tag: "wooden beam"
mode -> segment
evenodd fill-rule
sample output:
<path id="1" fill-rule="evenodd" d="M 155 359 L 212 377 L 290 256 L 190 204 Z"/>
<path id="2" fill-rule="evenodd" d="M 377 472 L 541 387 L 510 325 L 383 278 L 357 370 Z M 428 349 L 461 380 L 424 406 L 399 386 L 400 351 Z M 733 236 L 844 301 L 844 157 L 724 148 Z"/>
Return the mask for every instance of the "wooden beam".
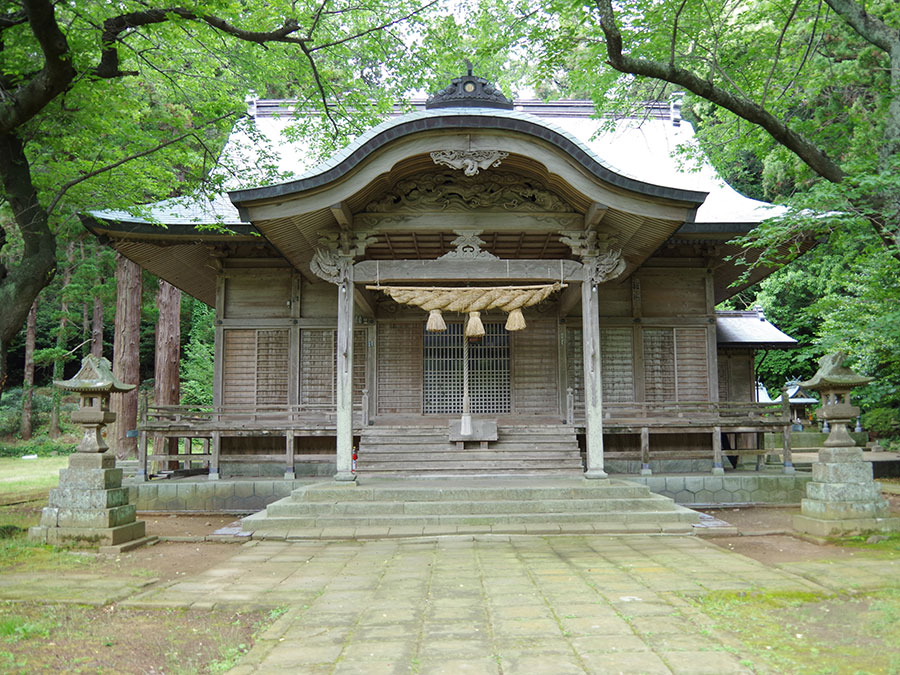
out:
<path id="1" fill-rule="evenodd" d="M 507 280 L 546 281 L 580 281 L 582 277 L 582 263 L 570 260 L 408 260 L 362 261 L 354 265 L 354 279 L 356 283 L 372 283 L 417 280 L 429 281 L 450 280 L 489 281 Z"/>
<path id="2" fill-rule="evenodd" d="M 350 210 L 345 201 L 340 202 L 329 207 L 331 212 L 339 226 L 343 230 L 348 230 L 352 229 L 353 223 L 353 214 Z"/>
<path id="3" fill-rule="evenodd" d="M 354 298 L 356 307 L 360 314 L 367 318 L 374 319 L 375 315 L 374 304 L 371 299 L 370 294 L 364 290 L 357 287 L 354 290 Z"/>
<path id="4" fill-rule="evenodd" d="M 361 214 L 356 218 L 357 224 L 370 228 L 379 233 L 433 231 L 438 224 L 441 230 L 449 232 L 459 229 L 480 229 L 487 232 L 501 232 L 554 233 L 560 230 L 574 230 L 581 226 L 583 217 L 576 213 L 516 213 L 506 212 L 482 213 L 476 212 L 454 213 L 405 213 Z"/>
<path id="5" fill-rule="evenodd" d="M 559 300 L 559 317 L 567 317 L 572 311 L 581 301 L 581 283 L 573 283 L 561 292 Z"/>
<path id="6" fill-rule="evenodd" d="M 598 202 L 593 202 L 589 207 L 584 216 L 584 229 L 587 230 L 597 227 L 604 219 L 608 212 L 608 206 L 605 205 Z"/>

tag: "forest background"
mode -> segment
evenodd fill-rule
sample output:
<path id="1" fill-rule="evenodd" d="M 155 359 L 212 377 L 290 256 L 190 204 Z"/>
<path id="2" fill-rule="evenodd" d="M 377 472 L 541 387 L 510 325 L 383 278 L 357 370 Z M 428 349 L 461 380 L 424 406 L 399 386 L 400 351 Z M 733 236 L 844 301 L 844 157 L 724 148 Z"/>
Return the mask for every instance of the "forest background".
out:
<path id="1" fill-rule="evenodd" d="M 200 192 L 212 195 L 240 178 L 247 185 L 284 180 L 262 156 L 255 173 L 238 175 L 219 153 L 232 127 L 246 124 L 244 99 L 251 91 L 263 98 L 296 98 L 309 115 L 296 121 L 291 134 L 308 139 L 321 156 L 375 123 L 396 102 L 441 87 L 471 59 L 479 75 L 499 83 L 510 96 L 531 90 L 543 98 L 590 99 L 605 117 L 636 110 L 643 102 L 684 92 L 684 114 L 697 130 L 698 147 L 683 149 L 686 168 L 703 152 L 734 187 L 748 196 L 789 206 L 786 216 L 767 223 L 745 239 L 747 264 L 778 264 L 779 271 L 728 301 L 731 308 L 762 306 L 770 320 L 801 343 L 795 350 L 759 354 L 758 376 L 774 396 L 787 379 L 810 377 L 821 354 L 842 348 L 857 371 L 878 378 L 858 394 L 869 428 L 888 438 L 900 435 L 900 8 L 889 0 L 862 3 L 842 0 L 644 0 L 577 2 L 470 0 L 461 3 L 389 0 L 253 3 L 253 8 L 226 0 L 201 0 L 183 8 L 151 9 L 146 2 L 52 4 L 47 0 L 21 0 L 0 8 L 0 304 L 0 392 L 0 437 L 38 437 L 35 447 L 49 447 L 42 436 L 58 436 L 60 396 L 48 389 L 31 390 L 73 373 L 84 353 L 116 354 L 118 373 L 129 382 L 138 378 L 164 402 L 210 403 L 212 386 L 212 310 L 120 261 L 81 226 L 78 214 L 97 208 L 122 208 Z M 157 340 L 182 357 L 174 376 L 156 373 Z M 167 317 L 176 339 L 164 330 Z"/>

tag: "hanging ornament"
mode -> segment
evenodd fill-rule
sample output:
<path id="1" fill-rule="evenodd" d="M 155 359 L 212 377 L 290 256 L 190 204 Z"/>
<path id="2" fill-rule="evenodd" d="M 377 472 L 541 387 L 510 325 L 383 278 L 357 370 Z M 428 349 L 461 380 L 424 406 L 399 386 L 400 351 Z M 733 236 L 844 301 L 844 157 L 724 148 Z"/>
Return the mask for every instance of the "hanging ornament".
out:
<path id="1" fill-rule="evenodd" d="M 428 320 L 426 326 L 426 330 L 430 332 L 438 332 L 445 331 L 447 328 L 440 309 L 430 309 Z"/>
<path id="2" fill-rule="evenodd" d="M 524 329 L 526 327 L 526 323 L 521 308 L 515 308 L 509 314 L 505 327 L 507 331 L 516 331 Z"/>
<path id="3" fill-rule="evenodd" d="M 485 334 L 479 312 L 496 309 L 507 312 L 509 316 L 505 326 L 508 331 L 522 330 L 527 326 L 521 308 L 534 306 L 556 291 L 566 287 L 562 282 L 531 286 L 479 287 L 448 288 L 444 287 L 415 287 L 367 286 L 366 289 L 382 291 L 399 303 L 416 306 L 429 312 L 426 329 L 432 333 L 447 329 L 441 311 L 468 313 L 469 317 L 465 330 L 465 337 L 477 340 Z"/>
<path id="4" fill-rule="evenodd" d="M 479 339 L 485 335 L 485 330 L 478 311 L 469 312 L 468 320 L 465 327 L 464 336 L 474 341 Z"/>

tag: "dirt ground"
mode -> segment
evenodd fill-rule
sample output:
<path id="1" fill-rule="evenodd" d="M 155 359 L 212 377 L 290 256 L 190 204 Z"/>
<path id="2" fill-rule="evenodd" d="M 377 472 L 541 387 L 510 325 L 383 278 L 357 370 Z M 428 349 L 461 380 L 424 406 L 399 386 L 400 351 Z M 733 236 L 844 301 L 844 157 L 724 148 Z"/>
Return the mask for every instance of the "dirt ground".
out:
<path id="1" fill-rule="evenodd" d="M 274 615 L 258 612 L 158 610 L 127 609 L 112 605 L 97 607 L 0 602 L 0 672 L 27 673 L 48 671 L 77 672 L 169 673 L 224 672 L 253 644 L 254 634 L 274 620 Z M 102 556 L 86 551 L 91 570 L 115 576 L 141 575 L 154 578 L 159 585 L 202 572 L 225 561 L 238 552 L 242 539 L 227 543 L 204 540 L 222 528 L 239 524 L 235 515 L 175 515 L 145 512 L 138 516 L 147 523 L 147 533 L 162 538 L 158 543 L 114 556 Z M 736 528 L 740 536 L 712 537 L 711 543 L 767 564 L 841 558 L 867 554 L 856 549 L 834 545 L 818 545 L 790 536 L 791 518 L 800 508 L 755 508 L 702 510 Z M 0 523 L 16 523 L 20 528 L 37 521 L 45 499 L 0 506 Z M 900 516 L 900 494 L 890 497 L 893 510 Z M 56 569 L 53 574 L 67 575 L 68 569 Z"/>

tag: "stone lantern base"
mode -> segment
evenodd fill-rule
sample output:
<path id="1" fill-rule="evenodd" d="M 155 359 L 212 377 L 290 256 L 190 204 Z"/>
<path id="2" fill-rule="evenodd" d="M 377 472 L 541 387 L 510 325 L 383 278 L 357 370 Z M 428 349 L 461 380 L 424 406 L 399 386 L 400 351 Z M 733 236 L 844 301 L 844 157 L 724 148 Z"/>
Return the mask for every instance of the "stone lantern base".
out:
<path id="1" fill-rule="evenodd" d="M 115 456 L 107 453 L 88 453 L 76 452 L 70 456 L 68 468 L 60 470 L 59 487 L 50 491 L 48 506 L 43 509 L 40 525 L 30 528 L 29 537 L 49 544 L 88 543 L 104 546 L 116 546 L 145 538 L 145 522 L 136 520 L 136 506 L 128 504 L 128 490 L 122 487 L 122 469 L 115 468 Z"/>
<path id="2" fill-rule="evenodd" d="M 832 447 L 819 450 L 819 461 L 812 465 L 812 481 L 807 484 L 807 498 L 801 501 L 801 514 L 793 517 L 793 528 L 799 532 L 819 537 L 839 536 L 863 533 L 900 530 L 900 517 L 890 517 L 889 504 L 881 495 L 880 485 L 873 480 L 872 464 L 863 460 L 862 448 L 852 447 Z"/>

